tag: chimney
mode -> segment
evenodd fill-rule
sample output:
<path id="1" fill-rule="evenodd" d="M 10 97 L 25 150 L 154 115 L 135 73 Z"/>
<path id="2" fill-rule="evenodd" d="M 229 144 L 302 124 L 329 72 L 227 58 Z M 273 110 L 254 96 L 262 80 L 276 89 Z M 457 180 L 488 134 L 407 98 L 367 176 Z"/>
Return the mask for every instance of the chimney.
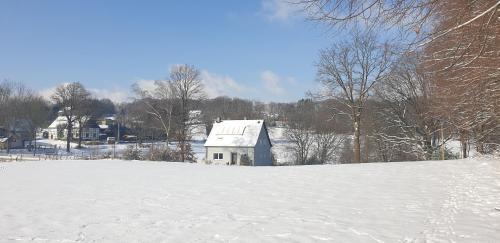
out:
<path id="1" fill-rule="evenodd" d="M 217 117 L 216 119 L 216 123 L 220 123 L 221 121 L 221 117 Z"/>

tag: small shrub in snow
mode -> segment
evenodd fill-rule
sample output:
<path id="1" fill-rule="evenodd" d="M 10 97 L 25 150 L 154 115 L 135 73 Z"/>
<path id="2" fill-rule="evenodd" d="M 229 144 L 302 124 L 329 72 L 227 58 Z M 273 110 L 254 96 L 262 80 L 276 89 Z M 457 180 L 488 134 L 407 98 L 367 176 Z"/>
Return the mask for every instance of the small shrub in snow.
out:
<path id="1" fill-rule="evenodd" d="M 100 145 L 100 142 L 98 141 L 87 141 L 83 143 L 86 145 Z"/>
<path id="2" fill-rule="evenodd" d="M 128 146 L 127 147 L 123 153 L 123 159 L 126 160 L 140 160 L 142 159 L 141 152 L 139 149 L 132 145 Z"/>
<path id="3" fill-rule="evenodd" d="M 151 147 L 148 153 L 145 157 L 149 160 L 154 161 L 178 161 L 179 159 L 175 151 L 165 145 L 161 145 L 163 146 L 157 146 Z"/>

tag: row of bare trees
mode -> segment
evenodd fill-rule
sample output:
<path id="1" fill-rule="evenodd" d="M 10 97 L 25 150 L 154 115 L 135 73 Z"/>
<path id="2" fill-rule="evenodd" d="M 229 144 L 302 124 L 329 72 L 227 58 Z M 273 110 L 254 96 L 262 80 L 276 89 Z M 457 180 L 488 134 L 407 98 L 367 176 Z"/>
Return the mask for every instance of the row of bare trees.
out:
<path id="1" fill-rule="evenodd" d="M 331 116 L 331 112 L 328 109 L 328 102 L 315 102 L 310 99 L 302 99 L 297 102 L 292 110 L 287 113 L 287 127 L 285 131 L 285 136 L 291 144 L 291 148 L 294 155 L 294 164 L 302 165 L 309 164 L 314 164 L 337 163 L 339 152 L 345 138 L 340 129 L 335 118 Z"/>
<path id="2" fill-rule="evenodd" d="M 145 126 L 145 121 L 156 128 L 156 132 L 160 131 L 163 133 L 157 138 L 163 138 L 168 143 L 174 139 L 177 143 L 177 153 L 180 161 L 194 161 L 194 155 L 190 144 L 191 136 L 191 129 L 201 121 L 195 120 L 192 113 L 198 101 L 202 100 L 205 96 L 199 70 L 191 65 L 177 65 L 172 68 L 167 80 L 157 80 L 154 84 L 154 90 L 149 90 L 142 88 L 136 84 L 133 89 L 137 97 L 131 106 L 127 107 L 129 116 L 128 123 L 138 123 L 140 128 Z"/>
<path id="3" fill-rule="evenodd" d="M 47 115 L 49 111 L 49 105 L 42 97 L 32 90 L 20 83 L 4 80 L 0 82 L 0 128 L 4 134 L 1 135 L 8 137 L 12 134 L 16 134 L 23 137 L 21 139 L 30 141 L 35 137 L 37 128 L 44 126 L 47 122 Z M 7 150 L 9 150 L 11 146 L 7 146 Z"/>
<path id="4" fill-rule="evenodd" d="M 499 141 L 500 111 L 499 105 L 500 99 L 500 54 L 499 50 L 500 42 L 500 2 L 492 0 L 474 1 L 457 0 L 455 1 L 445 1 L 447 5 L 441 5 L 435 10 L 440 16 L 435 25 L 435 32 L 444 34 L 424 46 L 422 67 L 430 76 L 436 92 L 436 112 L 443 120 L 447 120 L 450 124 L 451 128 L 457 132 L 461 143 L 462 153 L 465 158 L 469 146 L 472 141 L 479 153 L 489 153 L 498 146 Z"/>
<path id="5" fill-rule="evenodd" d="M 499 147 L 498 135 L 500 128 L 499 108 L 500 96 L 500 54 L 498 50 L 500 29 L 499 2 L 495 0 L 476 1 L 460 0 L 375 1 L 333 0 L 300 0 L 293 3 L 300 5 L 311 20 L 324 24 L 333 31 L 342 32 L 347 30 L 351 37 L 322 51 L 318 65 L 318 78 L 324 89 L 314 94 L 321 98 L 335 99 L 343 104 L 335 113 L 347 115 L 352 123 L 353 141 L 353 162 L 376 160 L 391 161 L 405 159 L 429 159 L 446 157 L 445 142 L 450 139 L 460 139 L 462 157 L 467 157 L 471 141 L 479 153 L 490 153 Z"/>

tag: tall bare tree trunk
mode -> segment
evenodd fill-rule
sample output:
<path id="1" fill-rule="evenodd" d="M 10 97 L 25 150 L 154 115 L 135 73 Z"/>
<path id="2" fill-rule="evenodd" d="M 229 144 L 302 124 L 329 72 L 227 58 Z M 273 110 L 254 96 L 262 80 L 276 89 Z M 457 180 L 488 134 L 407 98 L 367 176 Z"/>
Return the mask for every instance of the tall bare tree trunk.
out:
<path id="1" fill-rule="evenodd" d="M 363 162 L 367 163 L 370 162 L 370 142 L 368 136 L 368 134 L 365 130 L 365 137 L 364 135 L 365 145 L 365 161 Z"/>
<path id="2" fill-rule="evenodd" d="M 69 125 L 67 129 L 68 130 L 67 133 L 67 139 L 66 137 L 67 143 L 66 150 L 69 154 L 70 150 L 70 144 L 72 137 L 73 132 L 73 128 L 72 125 Z"/>
<path id="3" fill-rule="evenodd" d="M 440 153 L 440 160 L 445 160 L 445 149 L 444 134 L 444 130 L 443 125 L 441 122 L 440 137 L 441 142 Z"/>
<path id="4" fill-rule="evenodd" d="M 425 160 L 431 160 L 432 158 L 433 152 L 433 148 L 432 135 L 428 135 L 424 136 L 424 144 L 425 156 Z"/>
<path id="5" fill-rule="evenodd" d="M 7 154 L 11 153 L 10 152 L 10 148 L 11 144 L 10 139 L 11 141 L 10 135 L 8 135 L 6 143 L 7 145 Z"/>
<path id="6" fill-rule="evenodd" d="M 79 125 L 79 129 L 78 144 L 78 148 L 79 148 L 83 147 L 81 146 L 82 140 L 82 132 L 83 128 L 82 125 Z M 81 123 L 82 122 L 78 123 L 81 124 Z"/>
<path id="7" fill-rule="evenodd" d="M 467 149 L 468 145 L 467 138 L 467 132 L 464 130 L 463 129 L 460 133 L 460 138 L 462 158 L 467 158 Z"/>
<path id="8" fill-rule="evenodd" d="M 354 128 L 354 163 L 359 163 L 361 162 L 361 158 L 360 134 L 360 115 L 358 114 L 357 113 L 354 117 L 354 124 L 353 122 Z"/>

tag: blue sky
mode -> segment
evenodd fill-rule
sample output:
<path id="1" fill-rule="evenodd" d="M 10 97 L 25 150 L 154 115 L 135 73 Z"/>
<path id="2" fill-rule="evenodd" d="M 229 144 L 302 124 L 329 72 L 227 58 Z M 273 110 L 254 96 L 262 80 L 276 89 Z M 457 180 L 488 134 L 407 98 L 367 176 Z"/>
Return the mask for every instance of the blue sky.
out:
<path id="1" fill-rule="evenodd" d="M 226 95 L 268 101 L 292 101 L 303 97 L 306 91 L 315 87 L 315 64 L 320 49 L 328 46 L 332 39 L 320 26 L 306 21 L 294 8 L 281 0 L 221 1 L 51 1 L 0 0 L 0 79 L 8 79 L 22 82 L 46 95 L 56 86 L 63 82 L 79 81 L 100 97 L 108 97 L 118 101 L 123 101 L 130 97 L 130 86 L 136 82 L 145 87 L 150 87 L 152 80 L 165 79 L 172 65 L 185 63 L 194 65 L 201 70 L 208 96 Z"/>

